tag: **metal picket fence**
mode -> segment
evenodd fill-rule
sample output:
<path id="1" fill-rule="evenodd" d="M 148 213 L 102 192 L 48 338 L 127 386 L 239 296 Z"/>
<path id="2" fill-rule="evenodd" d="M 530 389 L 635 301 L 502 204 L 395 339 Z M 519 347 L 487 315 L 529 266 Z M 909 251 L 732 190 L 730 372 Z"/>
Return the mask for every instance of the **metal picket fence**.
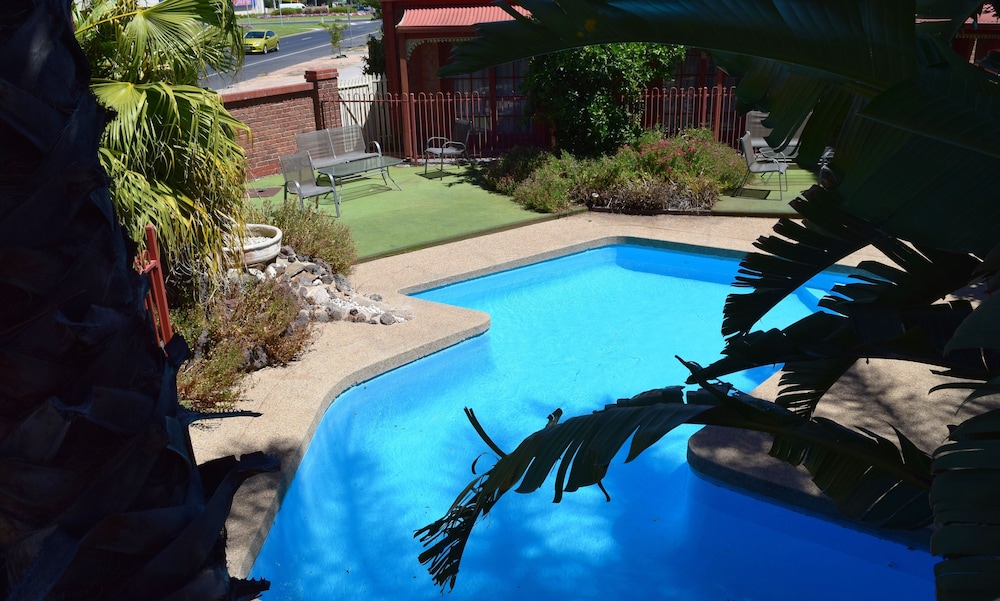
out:
<path id="1" fill-rule="evenodd" d="M 551 134 L 543 125 L 525 119 L 526 96 L 491 97 L 479 94 L 424 93 L 404 95 L 377 93 L 357 88 L 341 90 L 338 101 L 323 103 L 324 119 L 327 123 L 359 124 L 363 127 L 367 140 L 378 142 L 385 154 L 413 160 L 420 158 L 425 141 L 432 136 L 448 136 L 454 119 L 467 119 L 473 121 L 473 133 L 470 139 L 470 154 L 474 157 L 496 156 L 516 146 L 551 146 Z M 642 122 L 643 128 L 660 128 L 672 135 L 683 129 L 708 126 L 714 131 L 717 139 L 735 148 L 745 128 L 745 118 L 735 113 L 736 102 L 732 88 L 667 88 L 646 90 L 641 100 Z"/>

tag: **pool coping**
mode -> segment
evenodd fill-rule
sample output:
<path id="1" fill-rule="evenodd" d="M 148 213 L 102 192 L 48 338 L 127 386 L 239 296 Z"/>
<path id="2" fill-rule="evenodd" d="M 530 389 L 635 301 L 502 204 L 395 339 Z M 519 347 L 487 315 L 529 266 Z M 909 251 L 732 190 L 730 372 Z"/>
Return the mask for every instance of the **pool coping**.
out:
<path id="1" fill-rule="evenodd" d="M 730 255 L 752 251 L 754 239 L 769 234 L 774 220 L 738 217 L 666 215 L 632 216 L 598 213 L 584 213 L 362 263 L 349 278 L 361 293 L 380 293 L 385 304 L 413 311 L 415 319 L 388 327 L 340 322 L 318 324 L 313 344 L 298 360 L 285 367 L 265 369 L 250 376 L 246 397 L 236 408 L 260 413 L 262 417 L 219 420 L 193 428 L 192 437 L 198 460 L 263 451 L 279 456 L 282 462 L 282 473 L 258 476 L 249 480 L 238 493 L 227 525 L 229 569 L 232 575 L 246 578 L 301 459 L 325 411 L 338 395 L 355 385 L 484 332 L 490 327 L 488 314 L 409 297 L 411 293 L 605 245 L 626 242 Z M 793 501 L 802 491 L 765 480 L 763 495 Z M 733 476 L 701 469 L 714 478 L 733 483 Z M 850 259 L 846 264 L 879 257 L 872 251 Z"/>

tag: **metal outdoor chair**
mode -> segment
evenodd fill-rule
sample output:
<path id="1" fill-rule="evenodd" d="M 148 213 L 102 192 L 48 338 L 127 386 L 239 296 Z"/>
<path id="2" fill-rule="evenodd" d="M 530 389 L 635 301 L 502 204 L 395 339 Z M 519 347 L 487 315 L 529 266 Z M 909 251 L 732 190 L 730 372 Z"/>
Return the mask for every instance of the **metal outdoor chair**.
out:
<path id="1" fill-rule="evenodd" d="M 765 139 L 771 132 L 771 128 L 764 126 L 763 121 L 768 117 L 769 113 L 754 110 L 748 112 L 746 116 L 747 129 L 751 136 L 751 145 L 754 152 L 766 158 L 774 158 L 785 162 L 794 160 L 798 156 L 799 139 L 808 119 L 806 119 L 788 142 L 787 146 L 782 151 L 778 151 L 771 147 Z"/>
<path id="2" fill-rule="evenodd" d="M 472 121 L 456 119 L 453 124 L 451 137 L 431 137 L 426 142 L 424 151 L 426 155 L 438 157 L 441 172 L 443 173 L 444 157 L 457 158 L 463 156 L 471 162 L 468 150 L 468 139 L 471 133 L 472 127 Z M 425 175 L 431 158 L 426 158 L 425 163 Z"/>
<path id="3" fill-rule="evenodd" d="M 340 203 L 333 186 L 321 185 L 317 182 L 313 165 L 308 152 L 301 152 L 293 155 L 280 157 L 279 160 L 284 178 L 284 201 L 287 202 L 289 193 L 297 195 L 299 199 L 300 208 L 305 209 L 304 200 L 315 196 L 317 209 L 319 205 L 319 197 L 329 193 L 334 197 L 336 217 L 340 217 Z"/>
<path id="4" fill-rule="evenodd" d="M 740 196 L 752 174 L 760 174 L 765 176 L 765 181 L 769 181 L 770 177 L 776 173 L 778 177 L 779 200 L 783 200 L 783 191 L 788 189 L 788 184 L 786 172 L 788 164 L 776 158 L 763 156 L 756 154 L 753 149 L 751 132 L 747 131 L 740 140 L 741 149 L 747 164 L 747 171 L 742 182 L 733 195 Z"/>

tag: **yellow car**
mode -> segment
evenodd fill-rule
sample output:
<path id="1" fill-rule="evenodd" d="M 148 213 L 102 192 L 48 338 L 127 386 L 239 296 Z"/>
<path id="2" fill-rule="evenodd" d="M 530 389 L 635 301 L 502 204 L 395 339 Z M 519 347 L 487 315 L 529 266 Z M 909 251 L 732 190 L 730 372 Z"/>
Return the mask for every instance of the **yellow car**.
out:
<path id="1" fill-rule="evenodd" d="M 279 51 L 279 38 L 273 31 L 267 30 L 265 31 L 257 30 L 246 32 L 244 36 L 244 47 L 246 53 L 261 53 L 265 54 L 269 51 Z"/>

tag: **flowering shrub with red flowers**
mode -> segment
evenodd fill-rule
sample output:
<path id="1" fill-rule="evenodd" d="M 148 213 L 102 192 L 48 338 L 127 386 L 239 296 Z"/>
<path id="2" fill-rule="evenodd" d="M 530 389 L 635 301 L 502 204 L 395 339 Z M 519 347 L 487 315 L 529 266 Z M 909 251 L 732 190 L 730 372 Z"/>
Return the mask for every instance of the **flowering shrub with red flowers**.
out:
<path id="1" fill-rule="evenodd" d="M 592 209 L 634 214 L 651 214 L 669 211 L 706 212 L 711 210 L 722 191 L 736 189 L 746 170 L 742 157 L 727 145 L 714 141 L 711 129 L 692 129 L 670 139 L 655 131 L 645 132 L 635 144 L 621 147 L 613 156 L 579 159 L 565 153 L 520 149 L 498 159 L 482 169 L 484 185 L 513 197 L 515 201 L 529 209 L 540 212 L 558 212 L 580 203 Z"/>
<path id="2" fill-rule="evenodd" d="M 696 178 L 710 181 L 721 191 L 732 190 L 739 186 L 746 169 L 745 163 L 740 154 L 728 146 L 713 140 L 711 130 L 702 128 L 683 131 L 679 136 L 665 138 L 657 132 L 646 132 L 634 147 L 638 155 L 638 164 L 645 173 L 657 179 L 686 185 Z"/>

